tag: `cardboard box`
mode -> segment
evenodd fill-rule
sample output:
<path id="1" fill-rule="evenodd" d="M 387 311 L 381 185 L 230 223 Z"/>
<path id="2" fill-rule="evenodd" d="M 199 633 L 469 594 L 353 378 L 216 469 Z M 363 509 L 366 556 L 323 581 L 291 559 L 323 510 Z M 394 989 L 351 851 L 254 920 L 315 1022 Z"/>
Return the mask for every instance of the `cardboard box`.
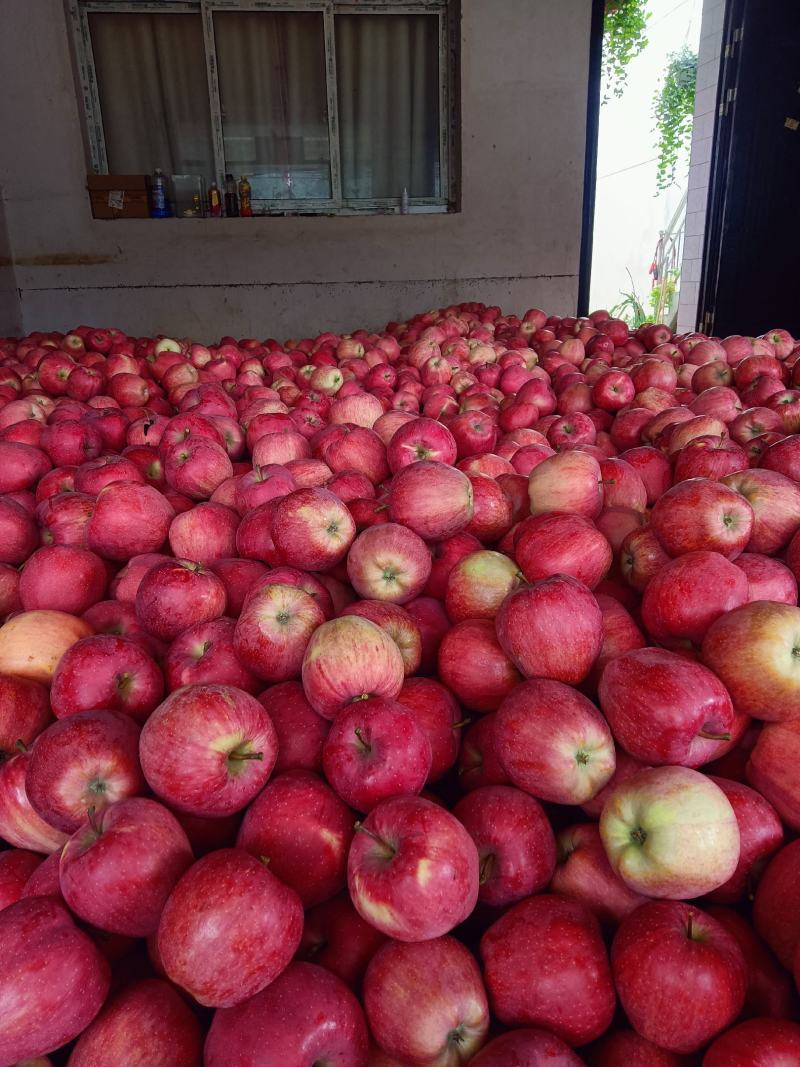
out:
<path id="1" fill-rule="evenodd" d="M 90 196 L 93 217 L 97 219 L 142 218 L 150 218 L 149 189 L 149 177 L 145 175 L 88 175 L 87 186 Z"/>

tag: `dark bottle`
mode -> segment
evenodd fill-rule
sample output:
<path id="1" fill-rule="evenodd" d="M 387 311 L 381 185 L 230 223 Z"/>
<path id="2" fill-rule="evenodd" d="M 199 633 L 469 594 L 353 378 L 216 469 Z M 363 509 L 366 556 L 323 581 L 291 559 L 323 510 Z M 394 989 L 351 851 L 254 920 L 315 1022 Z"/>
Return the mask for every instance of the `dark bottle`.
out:
<path id="1" fill-rule="evenodd" d="M 225 214 L 229 217 L 239 217 L 239 208 L 236 184 L 235 180 L 231 174 L 226 174 L 225 185 Z"/>

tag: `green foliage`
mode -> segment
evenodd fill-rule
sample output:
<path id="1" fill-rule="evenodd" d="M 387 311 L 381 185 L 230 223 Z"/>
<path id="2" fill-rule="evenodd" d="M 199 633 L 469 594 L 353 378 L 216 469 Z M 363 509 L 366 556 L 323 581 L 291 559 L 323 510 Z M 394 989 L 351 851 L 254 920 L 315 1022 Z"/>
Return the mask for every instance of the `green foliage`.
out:
<path id="1" fill-rule="evenodd" d="M 626 322 L 631 329 L 637 329 L 646 322 L 652 322 L 652 317 L 648 315 L 641 300 L 636 292 L 631 272 L 627 271 L 631 287 L 629 292 L 620 291 L 622 299 L 608 311 L 612 318 L 620 319 Z"/>
<path id="2" fill-rule="evenodd" d="M 627 80 L 627 65 L 647 46 L 646 27 L 650 15 L 647 9 L 647 0 L 606 0 L 604 22 L 603 63 L 604 103 L 610 99 L 609 92 L 618 98 L 623 95 Z"/>
<path id="3" fill-rule="evenodd" d="M 668 322 L 672 313 L 680 272 L 676 270 L 668 270 L 661 282 L 656 284 L 650 291 L 651 320 L 657 322 Z"/>
<path id="4" fill-rule="evenodd" d="M 656 124 L 658 157 L 657 178 L 658 191 L 662 191 L 675 184 L 677 165 L 682 151 L 689 147 L 691 141 L 697 72 L 697 56 L 685 47 L 681 51 L 671 54 L 663 84 L 654 97 L 653 112 Z"/>

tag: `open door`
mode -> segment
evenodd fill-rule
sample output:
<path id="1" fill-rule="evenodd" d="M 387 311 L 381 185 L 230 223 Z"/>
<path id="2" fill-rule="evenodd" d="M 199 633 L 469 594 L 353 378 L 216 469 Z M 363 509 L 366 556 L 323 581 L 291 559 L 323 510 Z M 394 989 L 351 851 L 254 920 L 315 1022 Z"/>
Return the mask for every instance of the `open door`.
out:
<path id="1" fill-rule="evenodd" d="M 705 243 L 698 312 L 698 329 L 721 337 L 733 333 L 756 335 L 780 326 L 800 337 L 800 86 L 800 0 L 728 0 Z"/>

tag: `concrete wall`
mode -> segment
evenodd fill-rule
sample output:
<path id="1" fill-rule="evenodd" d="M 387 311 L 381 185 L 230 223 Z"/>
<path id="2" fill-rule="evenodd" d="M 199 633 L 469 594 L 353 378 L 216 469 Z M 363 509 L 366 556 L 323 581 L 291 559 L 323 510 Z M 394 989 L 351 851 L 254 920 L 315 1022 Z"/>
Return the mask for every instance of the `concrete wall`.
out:
<path id="1" fill-rule="evenodd" d="M 0 97 L 0 185 L 5 185 L 7 221 L 25 329 L 67 328 L 81 322 L 113 324 L 133 333 L 160 331 L 212 339 L 224 333 L 284 337 L 330 328 L 376 327 L 425 308 L 457 300 L 481 299 L 521 311 L 534 304 L 563 314 L 575 311 L 580 237 L 591 0 L 463 0 L 461 75 L 462 117 L 462 212 L 432 215 L 234 220 L 138 220 L 107 222 L 92 220 L 85 188 L 86 160 L 63 0 L 0 0 L 0 62 L 5 88 Z"/>
<path id="2" fill-rule="evenodd" d="M 705 0 L 698 54 L 698 67 L 687 203 L 686 223 L 678 314 L 678 331 L 683 332 L 695 330 L 701 274 L 715 122 L 717 105 L 717 90 L 722 49 L 726 0 Z"/>
<path id="3" fill-rule="evenodd" d="M 2 187 L 0 187 L 0 336 L 17 336 L 22 328 L 21 305 L 19 294 L 17 289 L 10 243 L 6 222 L 5 206 Z"/>

